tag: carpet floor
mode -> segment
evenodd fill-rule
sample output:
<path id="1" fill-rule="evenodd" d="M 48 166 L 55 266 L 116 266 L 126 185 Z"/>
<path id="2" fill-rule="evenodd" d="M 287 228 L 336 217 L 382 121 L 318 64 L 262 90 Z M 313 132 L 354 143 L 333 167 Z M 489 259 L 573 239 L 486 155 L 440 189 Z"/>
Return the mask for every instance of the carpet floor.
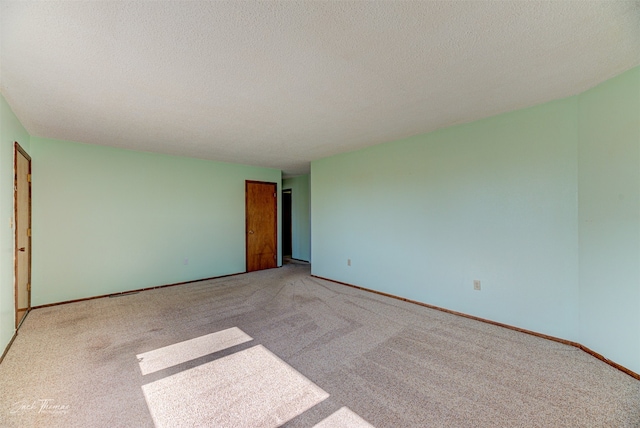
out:
<path id="1" fill-rule="evenodd" d="M 562 427 L 640 427 L 640 382 L 574 347 L 310 277 L 308 265 L 290 264 L 281 268 L 142 292 L 114 298 L 103 298 L 32 310 L 0 367 L 0 427 L 176 427 L 180 426 L 261 427 Z"/>

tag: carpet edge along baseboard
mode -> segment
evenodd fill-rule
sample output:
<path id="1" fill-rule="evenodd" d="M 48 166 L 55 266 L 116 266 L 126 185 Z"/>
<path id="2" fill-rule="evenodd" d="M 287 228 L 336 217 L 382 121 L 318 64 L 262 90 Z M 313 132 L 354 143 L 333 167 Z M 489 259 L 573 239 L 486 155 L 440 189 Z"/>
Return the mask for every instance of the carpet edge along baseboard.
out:
<path id="1" fill-rule="evenodd" d="M 102 298 L 123 296 L 137 293 L 145 291 L 177 286 L 211 280 L 235 276 L 247 273 L 245 271 L 236 273 L 187 281 L 143 288 L 124 291 L 115 293 L 92 296 L 76 299 L 51 303 L 36 306 L 29 308 L 32 310 L 55 306 Z"/>
<path id="2" fill-rule="evenodd" d="M 310 275 L 312 277 L 328 281 L 353 288 L 421 306 L 428 308 L 497 326 L 542 338 L 567 345 L 575 347 L 585 352 L 628 375 L 640 381 L 640 374 L 633 371 L 615 362 L 579 343 L 556 337 L 510 325 L 471 315 L 418 301 L 375 290 L 331 279 L 316 275 Z M 144 288 L 72 300 L 41 305 L 30 308 L 31 310 L 100 298 L 111 297 L 136 293 L 143 291 L 182 285 L 203 281 L 245 274 L 247 272 L 239 272 L 237 273 L 170 284 Z M 11 340 L 0 358 L 0 363 L 10 347 L 13 340 Z"/>
<path id="3" fill-rule="evenodd" d="M 478 321 L 542 338 L 567 345 L 575 347 L 583 351 L 628 375 L 640 381 L 640 374 L 633 371 L 611 360 L 583 345 L 579 343 L 556 337 L 533 331 L 506 324 L 448 309 L 383 292 L 331 279 L 316 275 L 311 275 L 312 277 L 376 294 L 425 307 L 428 308 Z"/>

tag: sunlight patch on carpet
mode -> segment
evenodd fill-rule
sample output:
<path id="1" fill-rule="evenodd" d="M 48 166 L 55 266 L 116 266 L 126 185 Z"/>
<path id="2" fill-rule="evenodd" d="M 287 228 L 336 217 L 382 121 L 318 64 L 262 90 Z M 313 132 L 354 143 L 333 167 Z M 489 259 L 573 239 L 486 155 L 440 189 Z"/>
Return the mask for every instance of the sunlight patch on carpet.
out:
<path id="1" fill-rule="evenodd" d="M 343 407 L 314 426 L 314 428 L 374 428 L 373 426 L 347 407 Z"/>
<path id="2" fill-rule="evenodd" d="M 184 427 L 205 426 L 228 427 L 277 427 L 305 411 L 329 397 L 327 393 L 261 345 L 253 347 L 142 386 L 146 401 L 156 427 Z"/>
<path id="3" fill-rule="evenodd" d="M 250 336 L 237 327 L 233 327 L 228 329 L 202 336 L 137 355 L 140 368 L 143 375 L 158 371 L 213 353 L 253 340 Z"/>

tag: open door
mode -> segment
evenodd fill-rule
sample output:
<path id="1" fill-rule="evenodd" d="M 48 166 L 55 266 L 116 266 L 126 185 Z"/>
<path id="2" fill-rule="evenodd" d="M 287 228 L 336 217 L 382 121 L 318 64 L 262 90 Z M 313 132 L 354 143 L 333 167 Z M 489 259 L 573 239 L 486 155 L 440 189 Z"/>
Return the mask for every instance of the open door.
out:
<path id="1" fill-rule="evenodd" d="M 15 291 L 15 300 L 16 328 L 18 328 L 31 307 L 31 289 L 30 285 L 31 271 L 31 158 L 15 141 L 14 160 L 14 177 L 15 253 L 14 257 Z"/>
<path id="2" fill-rule="evenodd" d="M 246 268 L 247 272 L 277 267 L 277 183 L 246 181 L 245 195 L 246 209 Z"/>

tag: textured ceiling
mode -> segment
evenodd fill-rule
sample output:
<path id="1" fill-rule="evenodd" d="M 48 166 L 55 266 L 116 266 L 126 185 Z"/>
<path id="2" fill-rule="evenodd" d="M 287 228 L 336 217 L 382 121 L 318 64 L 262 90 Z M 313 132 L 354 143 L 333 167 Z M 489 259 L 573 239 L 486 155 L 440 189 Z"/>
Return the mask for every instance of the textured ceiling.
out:
<path id="1" fill-rule="evenodd" d="M 70 2 L 66 1 L 18 2 L 1 1 L 0 90 L 31 135 L 140 150 L 278 168 L 288 175 L 309 172 L 309 161 L 577 94 L 640 63 L 640 3 L 635 1 L 547 1 L 291 2 Z"/>

